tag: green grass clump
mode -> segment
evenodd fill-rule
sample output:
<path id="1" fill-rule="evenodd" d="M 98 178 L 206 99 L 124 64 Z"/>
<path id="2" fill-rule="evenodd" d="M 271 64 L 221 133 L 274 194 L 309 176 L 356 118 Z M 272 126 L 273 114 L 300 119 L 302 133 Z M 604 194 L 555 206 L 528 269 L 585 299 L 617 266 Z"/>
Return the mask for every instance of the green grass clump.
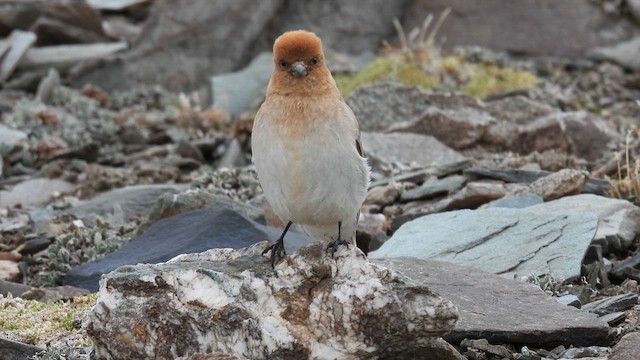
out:
<path id="1" fill-rule="evenodd" d="M 436 86 L 484 99 L 492 95 L 516 89 L 536 86 L 538 82 L 536 76 L 529 72 L 489 63 L 480 64 L 468 62 L 463 54 L 444 56 L 435 41 L 436 35 L 451 10 L 446 8 L 432 25 L 434 18 L 431 14 L 427 16 L 421 26 L 408 32 L 404 30 L 398 20 L 394 20 L 400 44 L 399 48 L 393 47 L 387 44 L 384 54 L 379 57 L 356 74 L 338 74 L 334 76 L 337 85 L 344 97 L 363 85 L 374 83 L 383 80 L 391 80 L 408 86 L 429 89 Z"/>
<path id="2" fill-rule="evenodd" d="M 530 72 L 491 64 L 469 64 L 459 56 L 448 56 L 444 57 L 434 56 L 419 56 L 415 54 L 408 56 L 396 56 L 399 54 L 390 54 L 378 58 L 354 75 L 338 74 L 334 76 L 337 86 L 345 97 L 361 86 L 384 80 L 392 80 L 407 86 L 429 89 L 443 84 L 447 84 L 462 93 L 482 99 L 500 93 L 522 88 L 534 87 L 539 83 L 536 76 Z"/>
<path id="3" fill-rule="evenodd" d="M 470 79 L 459 89 L 462 93 L 482 99 L 492 95 L 517 89 L 532 87 L 538 85 L 538 80 L 535 75 L 529 72 L 506 67 L 501 67 L 494 64 L 473 64 Z"/>
<path id="4" fill-rule="evenodd" d="M 363 85 L 374 83 L 385 79 L 395 81 L 408 86 L 413 86 L 427 89 L 439 84 L 438 78 L 425 72 L 418 64 L 396 57 L 386 56 L 378 58 L 365 67 L 359 72 L 353 75 L 345 74 L 338 74 L 334 76 L 335 81 L 343 96 L 346 96 L 359 87 Z"/>

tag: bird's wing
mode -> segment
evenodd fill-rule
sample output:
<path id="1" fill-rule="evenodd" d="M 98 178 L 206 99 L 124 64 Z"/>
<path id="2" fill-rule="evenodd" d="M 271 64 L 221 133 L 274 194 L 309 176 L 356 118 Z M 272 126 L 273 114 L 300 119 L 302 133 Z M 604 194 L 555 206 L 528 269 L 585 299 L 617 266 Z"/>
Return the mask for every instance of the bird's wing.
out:
<path id="1" fill-rule="evenodd" d="M 341 102 L 345 109 L 348 117 L 352 123 L 352 129 L 355 129 L 355 143 L 356 149 L 359 155 L 363 158 L 365 157 L 364 150 L 361 139 L 361 133 L 359 124 L 355 115 L 344 99 L 341 98 Z"/>
<path id="2" fill-rule="evenodd" d="M 356 140 L 355 139 L 356 148 L 360 156 L 364 158 L 365 157 L 360 135 L 360 131 L 358 128 L 358 134 Z"/>

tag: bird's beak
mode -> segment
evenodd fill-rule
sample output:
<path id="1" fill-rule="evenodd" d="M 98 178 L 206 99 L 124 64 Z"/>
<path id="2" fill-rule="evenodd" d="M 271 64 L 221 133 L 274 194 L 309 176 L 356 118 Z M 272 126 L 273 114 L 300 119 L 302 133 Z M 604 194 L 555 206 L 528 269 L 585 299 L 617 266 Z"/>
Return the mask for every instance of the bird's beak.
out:
<path id="1" fill-rule="evenodd" d="M 290 73 L 295 77 L 300 77 L 305 76 L 308 74 L 308 70 L 306 66 L 303 62 L 295 62 L 297 63 L 293 63 L 290 69 Z"/>

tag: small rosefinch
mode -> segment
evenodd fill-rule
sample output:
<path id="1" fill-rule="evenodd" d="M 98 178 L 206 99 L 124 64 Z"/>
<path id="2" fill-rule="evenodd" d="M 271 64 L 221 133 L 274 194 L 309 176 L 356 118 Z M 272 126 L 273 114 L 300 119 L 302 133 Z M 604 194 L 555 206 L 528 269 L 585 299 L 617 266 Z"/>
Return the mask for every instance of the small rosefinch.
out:
<path id="1" fill-rule="evenodd" d="M 363 154 L 358 123 L 353 113 L 342 97 L 326 65 L 320 38 L 308 31 L 293 31 L 285 33 L 276 39 L 273 50 L 275 67 L 267 90 L 266 98 L 255 118 L 252 137 L 253 160 L 265 195 L 276 215 L 287 225 L 277 242 L 264 252 L 271 250 L 271 265 L 275 266 L 276 257 L 281 257 L 285 254 L 283 238 L 292 223 L 300 224 L 307 233 L 316 240 L 329 242 L 327 249 L 333 252 L 341 244 L 355 243 L 355 234 L 360 208 L 365 198 L 369 183 L 369 168 Z"/>

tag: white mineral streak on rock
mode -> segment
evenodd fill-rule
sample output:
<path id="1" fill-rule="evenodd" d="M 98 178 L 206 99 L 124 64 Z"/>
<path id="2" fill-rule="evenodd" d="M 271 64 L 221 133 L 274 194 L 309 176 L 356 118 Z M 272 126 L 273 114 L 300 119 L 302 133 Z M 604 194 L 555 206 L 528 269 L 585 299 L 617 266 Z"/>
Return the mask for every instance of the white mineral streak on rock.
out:
<path id="1" fill-rule="evenodd" d="M 371 357 L 388 358 L 398 354 L 417 354 L 438 344 L 438 338 L 452 329 L 457 319 L 457 311 L 451 303 L 382 266 L 370 263 L 355 247 L 342 247 L 332 256 L 326 253 L 322 244 L 313 245 L 285 258 L 272 270 L 266 257 L 260 256 L 267 243 L 261 243 L 246 249 L 216 249 L 198 254 L 181 255 L 164 264 L 127 266 L 114 271 L 103 279 L 99 299 L 89 319 L 87 329 L 93 340 L 97 359 L 153 358 L 170 359 L 191 354 L 219 352 L 249 359 L 278 359 L 282 358 L 319 359 L 355 359 Z"/>

